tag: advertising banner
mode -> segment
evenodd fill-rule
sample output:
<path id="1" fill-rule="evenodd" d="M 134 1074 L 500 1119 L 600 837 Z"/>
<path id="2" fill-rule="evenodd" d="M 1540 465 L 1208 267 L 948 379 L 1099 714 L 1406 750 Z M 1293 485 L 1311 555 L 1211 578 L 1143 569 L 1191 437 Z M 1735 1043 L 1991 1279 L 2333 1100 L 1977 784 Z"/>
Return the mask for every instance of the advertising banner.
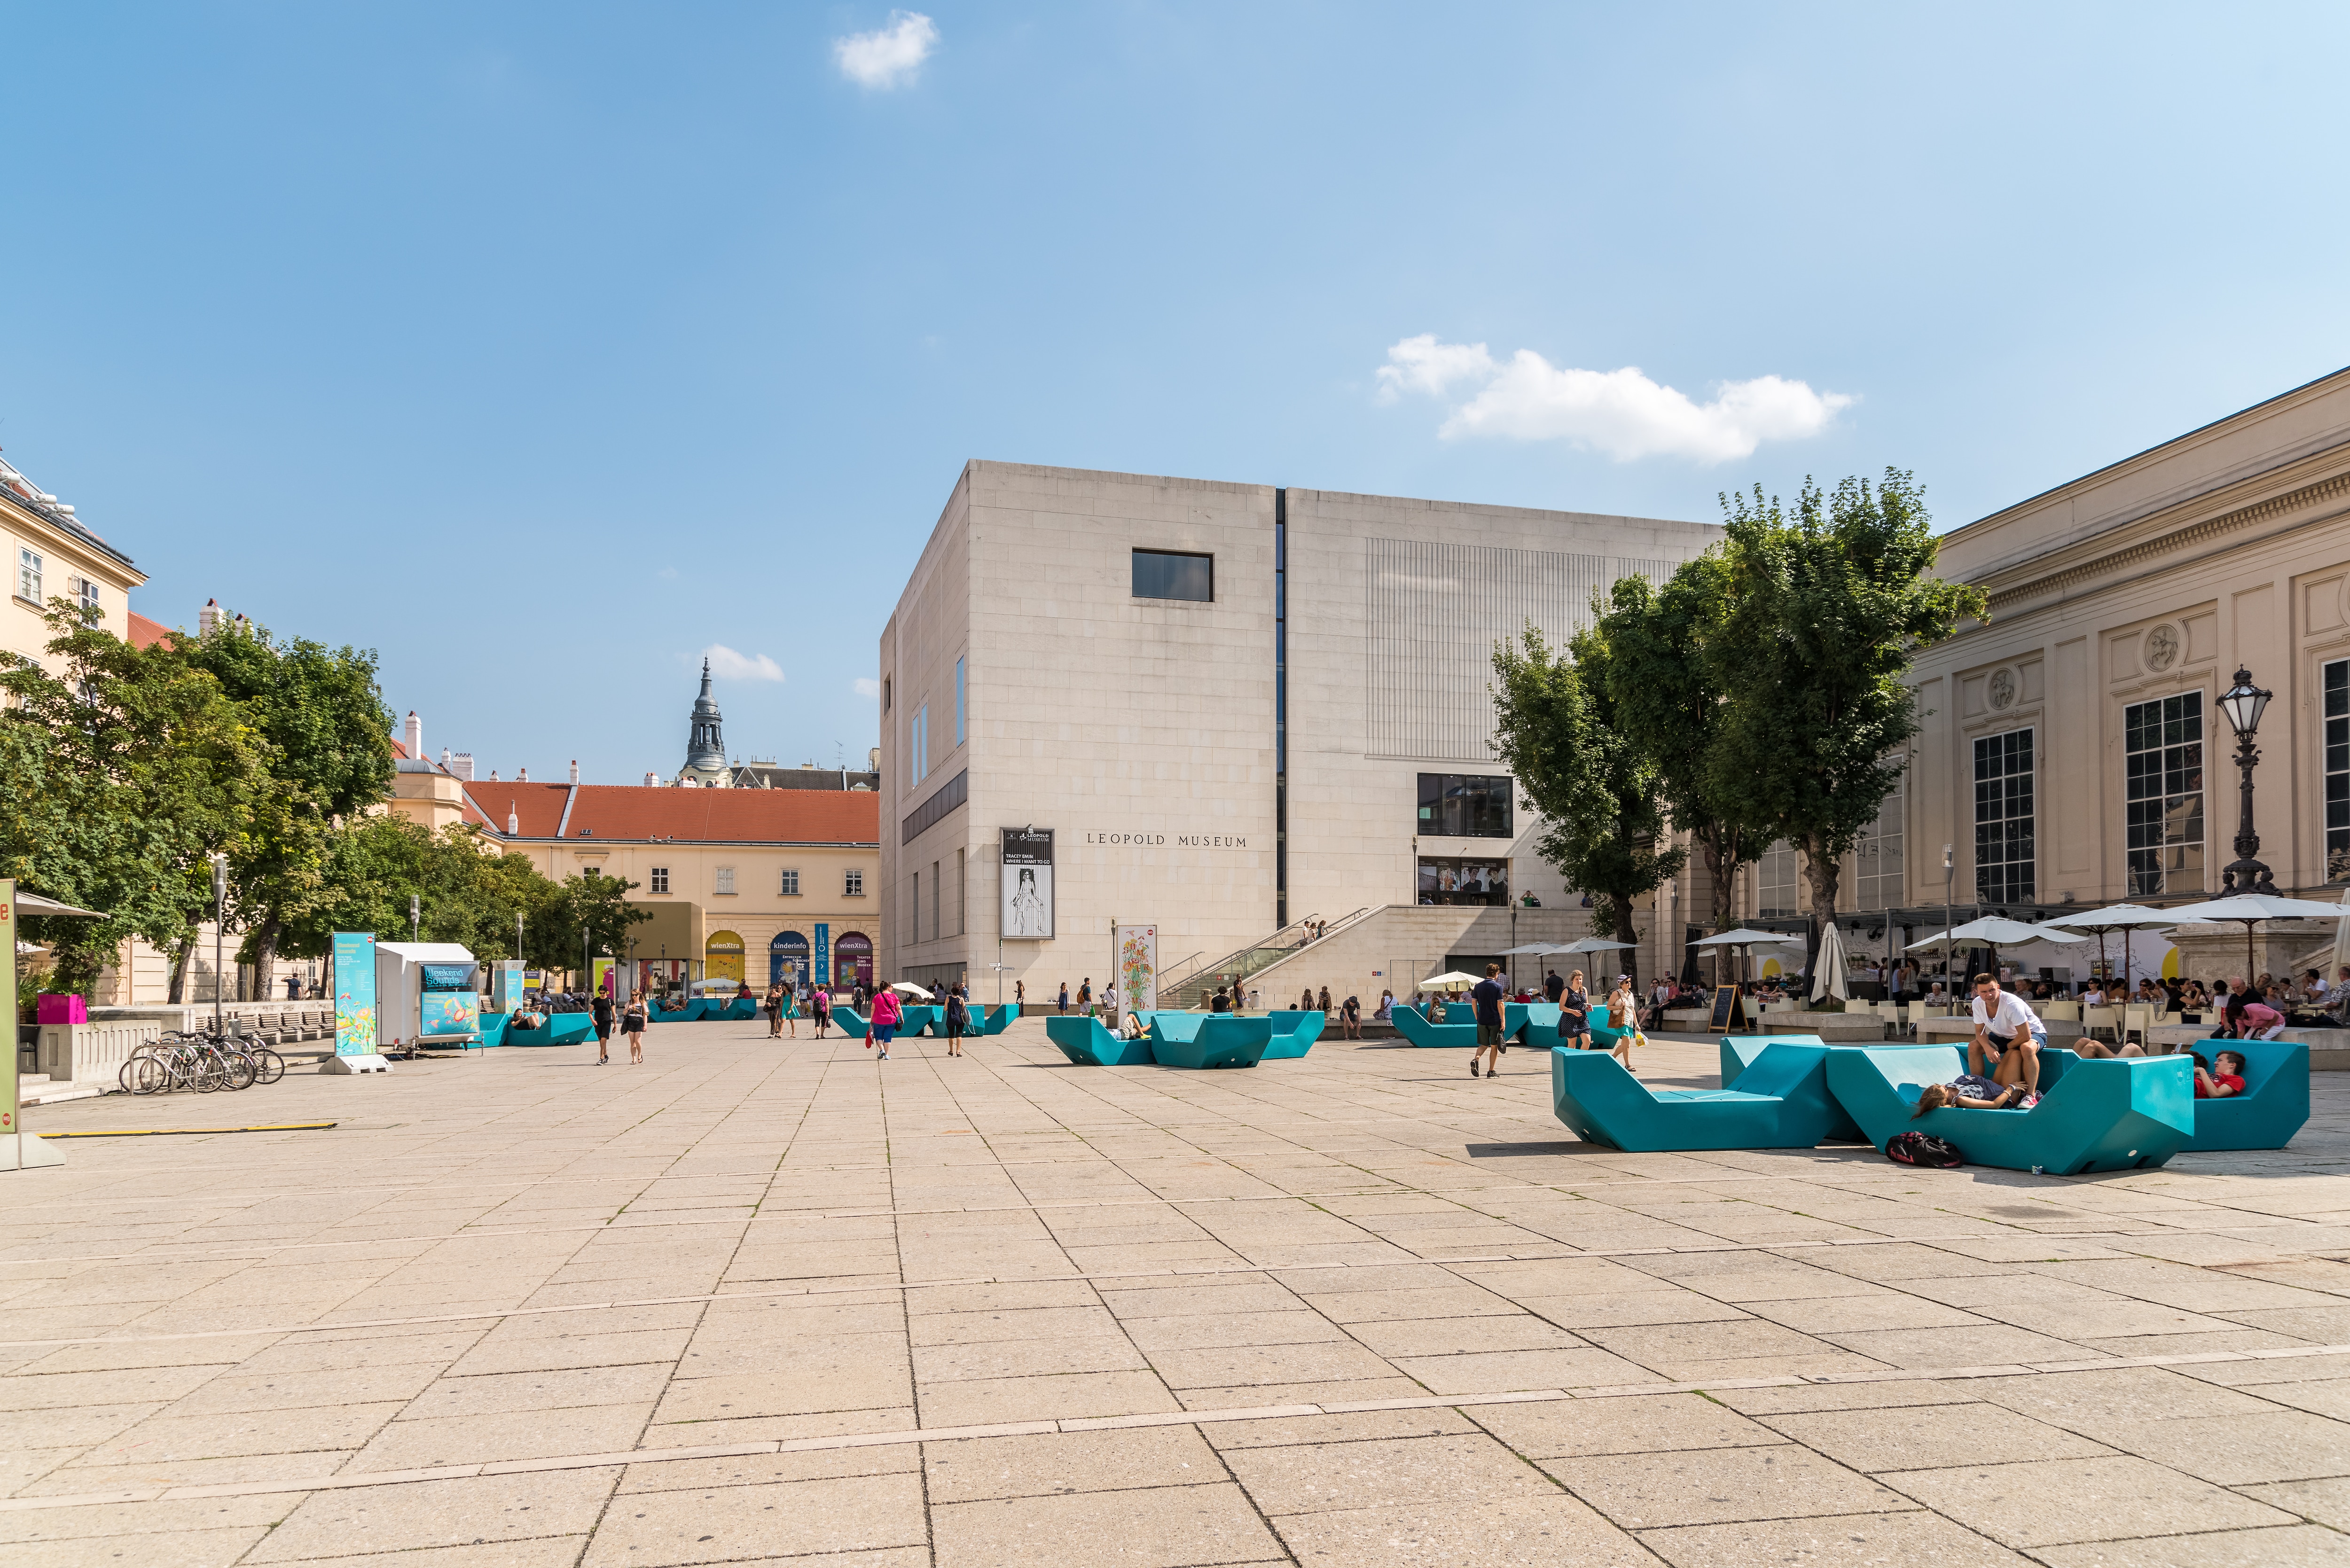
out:
<path id="1" fill-rule="evenodd" d="M 478 1034 L 480 1030 L 478 993 L 471 992 L 442 992 L 426 991 L 421 993 L 419 1035 L 425 1038 Z"/>
<path id="2" fill-rule="evenodd" d="M 18 1131 L 18 1054 L 14 1036 L 18 1012 L 16 950 L 19 930 L 16 907 L 16 884 L 13 878 L 0 879 L 0 940 L 5 940 L 5 973 L 0 973 L 0 1016 L 5 1016 L 12 1033 L 6 1050 L 0 1053 L 0 1137 L 13 1137 Z M 11 1159 L 6 1168 L 15 1168 L 15 1150 L 12 1145 L 7 1151 Z"/>
<path id="3" fill-rule="evenodd" d="M 832 983 L 830 931 L 828 922 L 816 922 L 814 926 L 814 955 L 811 969 L 811 978 L 815 983 L 828 986 Z"/>
<path id="4" fill-rule="evenodd" d="M 1122 925 L 1117 928 L 1117 944 L 1119 962 L 1118 992 L 1124 1009 L 1139 1013 L 1156 1010 L 1158 1002 L 1156 989 L 1158 978 L 1157 937 L 1155 925 Z"/>
<path id="5" fill-rule="evenodd" d="M 601 994 L 613 997 L 616 1002 L 626 1002 L 626 994 L 619 992 L 621 965 L 620 961 L 610 958 L 596 958 L 591 961 L 591 994 Z"/>
<path id="6" fill-rule="evenodd" d="M 373 1055 L 377 1050 L 376 938 L 373 933 L 336 932 L 332 938 L 332 965 L 336 996 L 336 1053 L 338 1056 Z"/>
<path id="7" fill-rule="evenodd" d="M 1001 890 L 1000 931 L 1004 940 L 1050 940 L 1054 935 L 1054 830 L 1025 827 L 1001 829 Z"/>
<path id="8" fill-rule="evenodd" d="M 525 971 L 521 960 L 499 961 L 491 969 L 491 1011 L 501 1013 L 510 1013 L 520 1009 L 524 1001 Z"/>
<path id="9" fill-rule="evenodd" d="M 730 980 L 739 982 L 744 980 L 744 942 L 740 935 L 731 930 L 720 930 L 710 934 L 705 942 L 704 978 L 708 980 Z"/>

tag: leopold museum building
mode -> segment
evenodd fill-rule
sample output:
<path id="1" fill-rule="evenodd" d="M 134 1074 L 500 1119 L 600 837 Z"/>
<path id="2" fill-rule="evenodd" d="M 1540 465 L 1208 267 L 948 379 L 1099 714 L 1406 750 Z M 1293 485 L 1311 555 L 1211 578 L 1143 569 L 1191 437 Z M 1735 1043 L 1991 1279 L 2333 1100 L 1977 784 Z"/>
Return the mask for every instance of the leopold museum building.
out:
<path id="1" fill-rule="evenodd" d="M 1492 649 L 1530 623 L 1556 642 L 1588 622 L 1590 596 L 1623 575 L 1662 577 L 1720 537 L 1719 527 L 1684 523 L 975 462 L 964 469 L 880 639 L 881 971 L 925 983 L 966 978 L 983 1000 L 1024 981 L 1031 1002 L 1111 979 L 1114 926 L 1154 929 L 1159 976 L 1172 988 L 1307 922 L 1327 925 L 1331 975 L 1267 971 L 1263 983 L 1401 990 L 1448 961 L 1587 933 L 1588 914 L 1532 848 L 1542 829 L 1492 756 Z"/>

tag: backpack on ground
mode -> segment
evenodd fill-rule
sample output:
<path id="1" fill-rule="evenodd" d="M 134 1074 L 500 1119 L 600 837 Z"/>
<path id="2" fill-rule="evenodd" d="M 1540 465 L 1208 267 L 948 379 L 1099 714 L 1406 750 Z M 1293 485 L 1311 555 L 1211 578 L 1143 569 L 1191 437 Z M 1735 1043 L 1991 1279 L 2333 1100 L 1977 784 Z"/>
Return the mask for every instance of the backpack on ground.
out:
<path id="1" fill-rule="evenodd" d="M 1945 1140 L 1919 1131 L 1906 1131 L 1893 1136 L 1887 1144 L 1885 1153 L 1892 1161 L 1914 1166 L 1939 1168 L 1951 1168 L 1962 1166 L 1964 1161 L 1957 1147 Z"/>

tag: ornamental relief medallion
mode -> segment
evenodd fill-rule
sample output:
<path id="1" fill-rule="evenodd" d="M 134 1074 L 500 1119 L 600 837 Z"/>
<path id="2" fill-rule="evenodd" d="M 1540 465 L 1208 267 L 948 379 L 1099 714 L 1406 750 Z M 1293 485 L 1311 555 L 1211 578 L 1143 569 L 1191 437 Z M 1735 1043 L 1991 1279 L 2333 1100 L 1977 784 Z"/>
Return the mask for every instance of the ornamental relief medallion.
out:
<path id="1" fill-rule="evenodd" d="M 2144 637 L 2142 657 L 2144 665 L 2148 670 L 2159 673 L 2168 670 L 2177 663 L 2182 650 L 2179 634 L 2174 626 L 2167 623 L 2153 627 Z"/>
<path id="2" fill-rule="evenodd" d="M 2015 673 L 2012 669 L 2002 668 L 1995 670 L 1989 676 L 1986 685 L 1986 697 L 1991 708 L 1995 711 L 2004 711 L 2013 704 L 2018 690 Z"/>

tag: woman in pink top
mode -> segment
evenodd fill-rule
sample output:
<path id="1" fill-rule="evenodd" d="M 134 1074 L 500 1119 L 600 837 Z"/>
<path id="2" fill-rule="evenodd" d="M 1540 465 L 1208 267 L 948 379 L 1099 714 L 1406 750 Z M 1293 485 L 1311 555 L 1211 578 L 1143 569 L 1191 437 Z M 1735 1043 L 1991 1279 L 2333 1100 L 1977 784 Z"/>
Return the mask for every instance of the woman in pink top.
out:
<path id="1" fill-rule="evenodd" d="M 883 989 L 875 996 L 870 1031 L 874 1041 L 879 1046 L 879 1059 L 889 1059 L 889 1045 L 902 1017 L 899 997 L 894 990 Z"/>

